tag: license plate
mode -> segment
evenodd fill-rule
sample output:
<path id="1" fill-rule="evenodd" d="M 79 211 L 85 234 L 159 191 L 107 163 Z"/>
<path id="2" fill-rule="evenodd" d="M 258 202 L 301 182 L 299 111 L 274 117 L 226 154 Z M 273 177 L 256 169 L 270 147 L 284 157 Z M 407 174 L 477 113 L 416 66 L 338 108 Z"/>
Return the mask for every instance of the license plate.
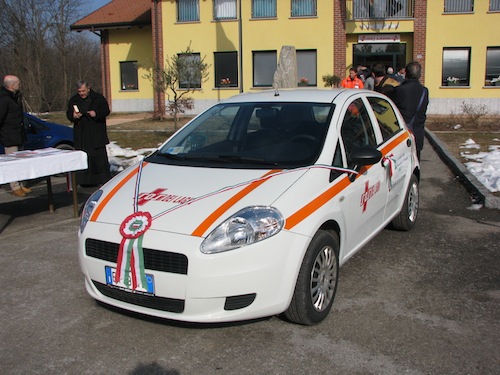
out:
<path id="1" fill-rule="evenodd" d="M 141 291 L 137 291 L 130 288 L 126 288 L 119 286 L 115 283 L 115 277 L 116 269 L 112 267 L 105 266 L 106 284 L 119 287 L 121 289 L 131 292 L 145 293 L 150 294 L 154 294 L 154 276 L 150 274 L 146 274 L 146 286 L 147 292 Z M 132 285 L 130 272 L 126 272 L 125 276 L 129 283 L 129 285 Z"/>

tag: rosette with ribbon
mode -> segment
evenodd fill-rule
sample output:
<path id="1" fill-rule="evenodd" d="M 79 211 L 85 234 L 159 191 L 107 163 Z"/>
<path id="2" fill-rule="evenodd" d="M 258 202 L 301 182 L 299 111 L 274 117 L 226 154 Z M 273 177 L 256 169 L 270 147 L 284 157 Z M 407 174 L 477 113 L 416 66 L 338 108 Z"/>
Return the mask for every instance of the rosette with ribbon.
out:
<path id="1" fill-rule="evenodd" d="M 115 275 L 115 283 L 120 286 L 140 291 L 147 291 L 147 286 L 146 277 L 144 269 L 144 259 L 142 245 L 143 235 L 150 227 L 152 223 L 152 215 L 148 212 L 144 212 L 138 211 L 128 216 L 122 223 L 120 227 L 120 233 L 123 237 L 119 247 L 117 263 L 117 267 Z M 131 277 L 126 277 L 128 272 Z"/>
<path id="2" fill-rule="evenodd" d="M 395 171 L 396 165 L 395 158 L 393 154 L 391 154 L 386 156 L 382 159 L 382 163 L 385 168 L 387 168 L 389 177 L 389 187 L 392 188 L 392 177 Z"/>

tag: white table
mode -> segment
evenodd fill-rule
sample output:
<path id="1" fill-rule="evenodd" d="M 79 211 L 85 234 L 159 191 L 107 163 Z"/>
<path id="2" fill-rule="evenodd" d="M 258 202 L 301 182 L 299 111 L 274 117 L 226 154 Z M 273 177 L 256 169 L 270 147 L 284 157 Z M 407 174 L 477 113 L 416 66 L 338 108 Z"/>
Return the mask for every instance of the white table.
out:
<path id="1" fill-rule="evenodd" d="M 70 172 L 87 168 L 87 154 L 82 151 L 77 151 L 63 150 L 52 148 L 47 148 L 36 150 L 26 150 L 7 155 L 3 154 L 0 155 L 0 184 L 16 181 L 23 181 L 43 177 L 47 177 L 47 185 L 49 200 L 49 210 L 54 213 L 54 207 L 52 197 L 52 189 L 50 176 L 62 173 L 68 173 L 72 182 L 74 214 L 73 216 L 78 217 L 78 211 L 77 188 L 75 174 Z"/>

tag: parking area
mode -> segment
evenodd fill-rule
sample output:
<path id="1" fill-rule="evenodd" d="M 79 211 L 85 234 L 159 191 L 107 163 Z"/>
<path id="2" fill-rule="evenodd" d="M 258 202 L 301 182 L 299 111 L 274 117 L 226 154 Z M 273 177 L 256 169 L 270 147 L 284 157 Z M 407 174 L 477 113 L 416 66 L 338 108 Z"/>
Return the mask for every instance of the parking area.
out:
<path id="1" fill-rule="evenodd" d="M 498 210 L 472 210 L 470 197 L 427 143 L 423 151 L 420 215 L 416 227 L 409 233 L 385 230 L 341 268 L 337 296 L 330 314 L 319 326 L 307 327 L 291 324 L 278 317 L 221 326 L 186 325 L 125 314 L 99 305 L 86 294 L 76 252 L 78 220 L 73 218 L 71 195 L 66 192 L 65 178 L 54 178 L 55 213 L 48 212 L 46 205 L 46 190 L 43 180 L 33 184 L 34 191 L 29 198 L 21 199 L 11 197 L 5 184 L 0 191 L 0 278 L 2 303 L 0 309 L 0 366 L 2 374 L 321 374 L 500 374 L 500 279 L 498 245 L 500 238 L 500 216 Z M 81 204 L 92 191 L 80 190 L 79 199 Z"/>

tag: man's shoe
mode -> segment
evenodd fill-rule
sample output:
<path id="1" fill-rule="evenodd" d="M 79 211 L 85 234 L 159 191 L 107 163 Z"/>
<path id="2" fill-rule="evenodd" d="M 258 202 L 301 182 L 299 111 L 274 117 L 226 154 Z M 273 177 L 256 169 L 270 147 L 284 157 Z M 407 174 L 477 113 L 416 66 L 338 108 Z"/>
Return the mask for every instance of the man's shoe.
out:
<path id="1" fill-rule="evenodd" d="M 24 186 L 21 186 L 21 190 L 25 193 L 31 193 L 32 191 L 32 189 Z"/>
<path id="2" fill-rule="evenodd" d="M 12 190 L 12 195 L 19 197 L 25 197 L 26 195 L 26 193 L 20 188 L 21 189 Z"/>

